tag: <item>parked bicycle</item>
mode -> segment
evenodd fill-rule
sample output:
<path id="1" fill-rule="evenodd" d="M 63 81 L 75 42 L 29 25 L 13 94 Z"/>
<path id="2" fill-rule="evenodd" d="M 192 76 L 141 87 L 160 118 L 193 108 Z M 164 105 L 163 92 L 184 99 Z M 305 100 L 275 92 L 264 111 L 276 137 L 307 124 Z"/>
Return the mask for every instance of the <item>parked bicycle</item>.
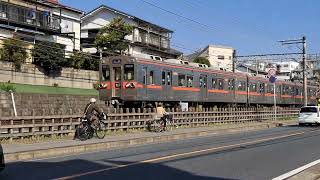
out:
<path id="1" fill-rule="evenodd" d="M 95 134 L 97 138 L 102 139 L 105 137 L 106 133 L 106 126 L 104 122 L 102 121 L 106 120 L 106 116 L 105 113 L 101 113 L 97 122 L 95 123 L 90 122 L 87 118 L 83 117 L 84 118 L 81 118 L 80 124 L 78 128 L 76 133 L 78 138 L 82 141 L 84 141 L 88 139 L 91 139 L 94 135 Z"/>

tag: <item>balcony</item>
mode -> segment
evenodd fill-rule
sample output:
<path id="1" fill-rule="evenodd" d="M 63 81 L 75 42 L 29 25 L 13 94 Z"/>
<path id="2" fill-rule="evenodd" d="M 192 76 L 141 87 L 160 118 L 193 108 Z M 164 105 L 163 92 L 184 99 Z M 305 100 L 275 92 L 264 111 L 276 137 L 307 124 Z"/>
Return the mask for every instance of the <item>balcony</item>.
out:
<path id="1" fill-rule="evenodd" d="M 142 44 L 143 45 L 151 46 L 158 49 L 170 49 L 170 45 L 169 47 L 170 42 L 169 38 L 153 33 L 150 33 L 143 31 L 140 30 L 139 33 L 134 34 L 133 38 L 133 42 Z"/>
<path id="2" fill-rule="evenodd" d="M 8 3 L 0 2 L 0 22 L 8 24 L 14 26 L 30 28 L 40 30 L 48 31 L 57 33 L 60 32 L 60 18 L 57 16 L 51 16 L 53 15 L 49 12 L 45 11 L 40 11 L 33 9 Z"/>

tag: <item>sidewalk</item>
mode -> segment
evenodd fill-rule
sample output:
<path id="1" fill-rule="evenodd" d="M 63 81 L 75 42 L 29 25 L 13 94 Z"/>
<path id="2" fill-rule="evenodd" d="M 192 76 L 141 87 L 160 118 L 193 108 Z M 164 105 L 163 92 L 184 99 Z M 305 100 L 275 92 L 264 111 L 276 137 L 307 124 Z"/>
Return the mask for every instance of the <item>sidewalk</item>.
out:
<path id="1" fill-rule="evenodd" d="M 287 179 L 290 180 L 303 180 L 301 179 L 306 180 L 320 180 L 320 163 L 319 163 L 315 165 L 309 168 L 308 168 L 301 172 Z"/>
<path id="2" fill-rule="evenodd" d="M 190 128 L 183 128 L 175 129 L 170 132 L 164 132 L 160 133 L 148 132 L 126 133 L 123 135 L 117 135 L 107 136 L 103 139 L 98 139 L 94 138 L 86 141 L 72 140 L 62 140 L 48 141 L 29 144 L 19 143 L 7 144 L 3 144 L 3 148 L 5 153 L 5 158 L 6 162 L 19 161 L 44 158 L 83 153 L 88 152 L 118 148 L 124 148 L 132 146 L 156 143 L 167 142 L 177 140 L 181 140 L 205 136 L 240 132 L 271 128 L 279 126 L 279 123 L 271 122 L 264 122 L 262 123 L 257 122 L 253 123 L 229 124 L 218 126 Z M 285 122 L 281 122 L 281 124 L 296 124 L 296 121 L 287 121 Z"/>

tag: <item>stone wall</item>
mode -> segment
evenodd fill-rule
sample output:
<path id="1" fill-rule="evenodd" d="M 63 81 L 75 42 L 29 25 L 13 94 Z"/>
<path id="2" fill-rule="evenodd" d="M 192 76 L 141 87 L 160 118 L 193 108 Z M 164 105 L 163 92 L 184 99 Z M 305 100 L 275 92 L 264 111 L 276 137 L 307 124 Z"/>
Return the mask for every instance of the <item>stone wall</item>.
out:
<path id="1" fill-rule="evenodd" d="M 14 95 L 15 99 L 17 112 L 18 116 L 35 116 L 58 115 L 75 115 L 83 113 L 85 107 L 89 100 L 92 96 L 63 95 L 34 94 L 21 94 L 15 93 Z M 0 116 L 3 117 L 13 116 L 14 114 L 11 96 L 9 93 L 0 93 Z M 104 102 L 98 100 L 99 97 L 95 97 L 98 101 L 97 103 L 100 108 L 106 111 L 106 107 Z"/>
<path id="2" fill-rule="evenodd" d="M 0 61 L 0 82 L 6 82 L 10 81 L 12 83 L 26 84 L 35 85 L 40 85 L 53 86 L 53 84 L 58 84 L 59 87 L 81 88 L 88 89 L 93 89 L 93 83 L 96 83 L 99 79 L 99 74 L 97 71 L 79 70 L 71 68 L 63 68 L 60 74 L 52 74 L 46 75 L 41 68 L 39 68 L 32 64 L 24 64 L 20 72 L 15 71 L 13 66 L 11 62 L 6 62 Z"/>

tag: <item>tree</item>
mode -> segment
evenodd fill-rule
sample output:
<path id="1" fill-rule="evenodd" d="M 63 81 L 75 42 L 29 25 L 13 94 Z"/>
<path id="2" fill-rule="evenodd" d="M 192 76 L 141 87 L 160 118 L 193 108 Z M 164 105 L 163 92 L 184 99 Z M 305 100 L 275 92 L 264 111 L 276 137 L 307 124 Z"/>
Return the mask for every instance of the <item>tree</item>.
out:
<path id="1" fill-rule="evenodd" d="M 100 30 L 97 34 L 95 41 L 95 44 L 98 49 L 102 49 L 110 53 L 116 53 L 121 54 L 126 50 L 127 50 L 129 45 L 129 41 L 125 40 L 125 36 L 126 36 L 132 33 L 133 28 L 134 27 L 124 22 L 123 18 L 119 17 L 113 19 L 109 24 L 100 29 Z"/>
<path id="2" fill-rule="evenodd" d="M 69 61 L 71 64 L 70 68 L 71 67 L 72 67 L 76 69 L 96 70 L 100 69 L 99 68 L 99 59 L 97 58 L 93 58 L 89 53 L 83 52 L 74 52 L 70 57 Z"/>
<path id="3" fill-rule="evenodd" d="M 62 67 L 68 66 L 68 63 L 65 57 L 65 53 L 64 50 L 65 46 L 57 43 L 40 41 L 42 42 L 40 42 L 36 43 L 32 51 L 32 54 L 34 58 L 34 64 L 35 64 L 41 67 L 48 72 L 53 71 L 60 71 Z"/>
<path id="4" fill-rule="evenodd" d="M 21 40 L 13 39 L 6 39 L 4 40 L 3 41 L 3 46 L 0 50 L 1 55 L 0 59 L 4 61 L 6 61 L 13 62 L 16 70 L 21 70 L 21 67 L 23 63 L 24 63 L 28 56 L 26 49 L 24 46 L 23 42 L 19 41 Z"/>
<path id="5" fill-rule="evenodd" d="M 197 63 L 204 64 L 208 65 L 210 67 L 211 66 L 209 60 L 207 58 L 203 57 L 198 57 L 194 59 L 193 62 Z"/>

